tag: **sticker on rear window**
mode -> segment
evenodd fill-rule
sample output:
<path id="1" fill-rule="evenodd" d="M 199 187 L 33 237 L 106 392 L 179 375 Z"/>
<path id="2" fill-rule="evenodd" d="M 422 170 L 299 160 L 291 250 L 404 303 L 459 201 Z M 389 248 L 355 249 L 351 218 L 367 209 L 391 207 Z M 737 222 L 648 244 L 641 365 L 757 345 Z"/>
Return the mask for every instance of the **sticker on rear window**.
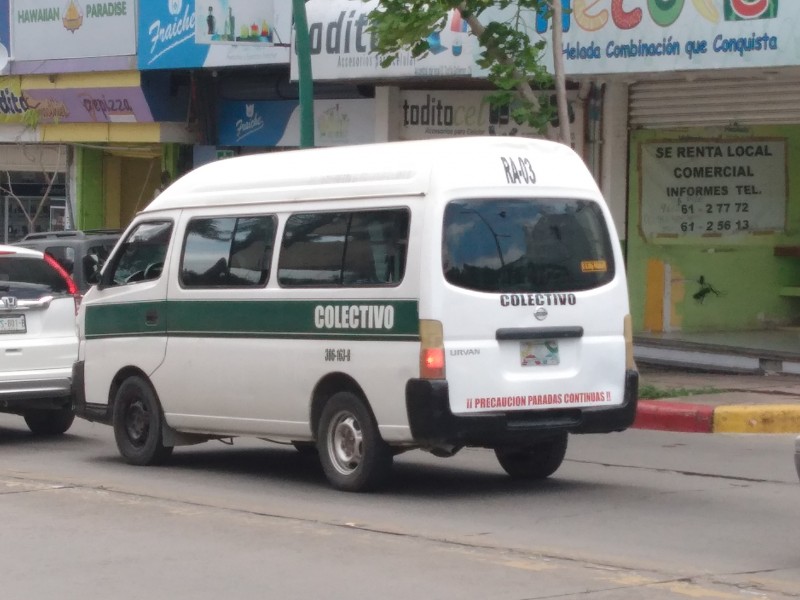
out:
<path id="1" fill-rule="evenodd" d="M 598 272 L 607 272 L 607 264 L 605 260 L 589 260 L 587 261 L 581 261 L 581 271 L 585 273 Z"/>

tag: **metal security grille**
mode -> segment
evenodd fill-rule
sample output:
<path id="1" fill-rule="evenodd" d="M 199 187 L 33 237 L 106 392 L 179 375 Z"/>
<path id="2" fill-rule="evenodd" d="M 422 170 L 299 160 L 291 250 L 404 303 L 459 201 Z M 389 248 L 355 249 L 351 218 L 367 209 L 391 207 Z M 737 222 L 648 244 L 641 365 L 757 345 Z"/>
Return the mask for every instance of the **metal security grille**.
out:
<path id="1" fill-rule="evenodd" d="M 629 123 L 632 128 L 661 128 L 800 123 L 800 79 L 757 79 L 753 78 L 729 79 L 704 79 L 690 82 L 685 80 L 641 82 L 633 84 L 630 88 L 629 105 Z"/>

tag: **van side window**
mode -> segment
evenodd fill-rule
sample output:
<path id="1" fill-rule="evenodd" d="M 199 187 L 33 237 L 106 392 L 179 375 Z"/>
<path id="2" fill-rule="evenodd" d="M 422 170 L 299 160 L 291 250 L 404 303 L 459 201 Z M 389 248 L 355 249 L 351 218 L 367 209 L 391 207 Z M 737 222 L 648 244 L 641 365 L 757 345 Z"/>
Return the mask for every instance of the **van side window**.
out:
<path id="1" fill-rule="evenodd" d="M 491 293 L 504 292 L 535 293 L 577 291 L 596 288 L 613 280 L 615 269 L 611 242 L 600 206 L 594 202 L 575 199 L 497 199 L 453 201 L 447 205 L 444 218 L 443 253 L 443 269 L 448 283 L 467 289 Z"/>
<path id="2" fill-rule="evenodd" d="M 144 222 L 137 225 L 124 241 L 115 255 L 108 277 L 103 276 L 103 280 L 110 286 L 121 285 L 143 281 L 158 279 L 162 272 L 165 258 L 172 232 L 173 224 L 169 221 L 156 221 L 154 222 Z"/>
<path id="3" fill-rule="evenodd" d="M 292 214 L 287 221 L 278 264 L 278 280 L 280 285 L 288 287 L 311 286 L 346 286 L 350 287 L 396 285 L 400 283 L 404 275 L 409 224 L 409 211 L 404 208 L 366 211 Z"/>
<path id="4" fill-rule="evenodd" d="M 275 216 L 247 216 L 239 217 L 197 218 L 190 221 L 187 226 L 183 255 L 180 270 L 180 284 L 188 288 L 236 287 L 263 287 L 268 283 L 276 226 Z"/>

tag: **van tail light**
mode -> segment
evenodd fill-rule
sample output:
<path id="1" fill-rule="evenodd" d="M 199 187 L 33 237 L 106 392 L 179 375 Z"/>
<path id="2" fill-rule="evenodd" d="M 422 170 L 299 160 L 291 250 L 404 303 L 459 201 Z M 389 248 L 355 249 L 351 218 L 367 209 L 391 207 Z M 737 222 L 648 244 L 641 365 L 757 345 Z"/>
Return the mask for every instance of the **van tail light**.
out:
<path id="1" fill-rule="evenodd" d="M 433 320 L 420 320 L 419 325 L 421 345 L 420 350 L 420 379 L 445 379 L 445 355 L 443 341 L 443 330 L 441 322 Z"/>
<path id="2" fill-rule="evenodd" d="M 75 313 L 77 316 L 82 297 L 76 284 L 72 278 L 57 260 L 49 254 L 44 254 L 44 260 L 49 265 L 62 277 L 66 284 L 68 296 L 69 295 L 73 297 L 75 305 Z"/>
<path id="3" fill-rule="evenodd" d="M 626 369 L 631 370 L 638 370 L 634 358 L 633 347 L 632 324 L 631 317 L 629 314 L 624 317 L 624 337 L 625 343 L 626 365 Z"/>

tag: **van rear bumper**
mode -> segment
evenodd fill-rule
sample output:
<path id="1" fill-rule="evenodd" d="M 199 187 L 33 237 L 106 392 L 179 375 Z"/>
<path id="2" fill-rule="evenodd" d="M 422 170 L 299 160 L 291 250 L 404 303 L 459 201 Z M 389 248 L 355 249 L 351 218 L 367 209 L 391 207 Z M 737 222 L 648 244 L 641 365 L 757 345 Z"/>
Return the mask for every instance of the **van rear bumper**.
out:
<path id="1" fill-rule="evenodd" d="M 507 412 L 465 416 L 454 415 L 450 410 L 448 386 L 446 380 L 432 380 L 410 379 L 406 386 L 406 404 L 411 432 L 416 442 L 422 446 L 448 446 L 459 445 L 489 447 L 530 443 L 542 438 L 550 437 L 555 433 L 566 432 L 578 434 L 623 431 L 633 424 L 636 414 L 638 395 L 638 372 L 634 370 L 626 371 L 624 399 L 622 404 L 614 407 L 600 407 Z"/>

